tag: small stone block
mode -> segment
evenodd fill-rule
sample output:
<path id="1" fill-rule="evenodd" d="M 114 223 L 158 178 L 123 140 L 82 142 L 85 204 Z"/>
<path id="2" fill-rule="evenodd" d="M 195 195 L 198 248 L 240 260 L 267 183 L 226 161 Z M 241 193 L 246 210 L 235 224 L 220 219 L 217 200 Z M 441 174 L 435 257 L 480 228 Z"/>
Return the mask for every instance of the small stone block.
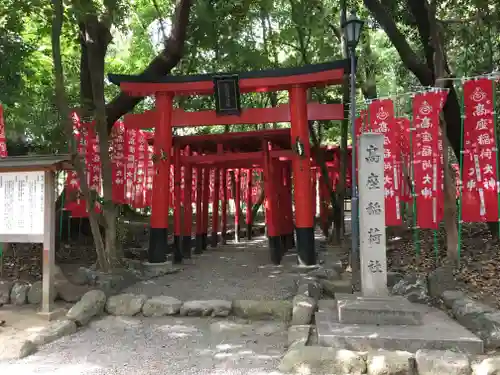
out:
<path id="1" fill-rule="evenodd" d="M 421 350 L 416 351 L 416 361 L 419 375 L 439 375 L 443 374 L 450 375 L 469 375 L 472 373 L 470 361 L 467 355 L 463 353 L 459 353 L 448 350 L 447 351 L 431 350 Z"/>
<path id="2" fill-rule="evenodd" d="M 352 284 L 351 280 L 319 280 L 322 287 L 324 294 L 333 297 L 338 293 L 352 293 Z"/>
<path id="3" fill-rule="evenodd" d="M 381 298 L 380 299 L 374 298 L 361 298 L 357 300 L 338 300 L 337 304 L 338 310 L 339 322 L 343 324 L 364 324 L 387 325 L 422 325 L 422 316 L 421 311 L 413 307 L 410 303 L 399 299 Z"/>

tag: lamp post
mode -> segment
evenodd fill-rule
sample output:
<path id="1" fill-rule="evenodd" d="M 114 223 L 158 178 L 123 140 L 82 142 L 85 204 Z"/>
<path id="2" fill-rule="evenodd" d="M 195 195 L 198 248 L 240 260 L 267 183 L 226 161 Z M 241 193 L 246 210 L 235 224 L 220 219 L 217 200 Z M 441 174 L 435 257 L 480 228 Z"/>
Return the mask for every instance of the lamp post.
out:
<path id="1" fill-rule="evenodd" d="M 356 168 L 356 131 L 355 127 L 356 111 L 356 59 L 355 51 L 359 40 L 364 21 L 360 20 L 353 11 L 346 21 L 341 24 L 350 59 L 351 68 L 350 71 L 350 106 L 352 149 L 351 159 L 352 163 L 351 182 L 351 239 L 352 243 L 351 256 L 351 265 L 358 264 L 358 240 L 359 236 L 358 223 L 358 198 Z"/>

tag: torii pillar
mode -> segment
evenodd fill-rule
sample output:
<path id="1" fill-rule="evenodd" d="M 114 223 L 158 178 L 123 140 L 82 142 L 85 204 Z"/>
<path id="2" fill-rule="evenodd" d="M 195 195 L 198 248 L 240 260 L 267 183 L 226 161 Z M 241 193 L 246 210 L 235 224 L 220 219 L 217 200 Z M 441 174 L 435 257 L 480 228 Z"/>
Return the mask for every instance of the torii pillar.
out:
<path id="1" fill-rule="evenodd" d="M 148 253 L 148 261 L 151 263 L 162 263 L 166 261 L 166 255 L 168 252 L 168 222 L 170 199 L 170 174 L 172 139 L 172 133 L 171 122 L 173 106 L 173 95 L 170 93 L 158 93 L 156 96 L 156 107 L 158 123 L 155 130 L 154 155 L 154 159 L 155 173 L 153 179 L 153 189 L 150 225 L 150 237 Z"/>
<path id="2" fill-rule="evenodd" d="M 310 147 L 308 121 L 307 106 L 307 89 L 298 85 L 293 87 L 289 91 L 289 95 L 291 122 L 291 141 L 296 153 L 293 158 L 292 163 L 294 185 L 295 215 L 296 231 L 297 241 L 296 245 L 299 265 L 312 265 L 316 264 L 316 256 L 314 239 L 311 176 Z"/>
<path id="3" fill-rule="evenodd" d="M 182 218 L 181 211 L 181 151 L 179 145 L 174 145 L 174 153 L 173 157 L 174 161 L 174 225 L 174 237 L 173 262 L 176 264 L 181 263 L 183 258 L 182 254 L 181 245 L 181 220 Z"/>
<path id="4" fill-rule="evenodd" d="M 184 167 L 185 174 L 184 203 L 184 221 L 182 241 L 182 250 L 183 258 L 190 259 L 191 257 L 192 239 L 191 235 L 192 229 L 193 214 L 192 199 L 193 190 L 192 175 L 193 169 L 191 164 L 186 164 Z M 190 148 L 188 145 L 185 149 L 185 155 L 188 156 L 190 155 Z"/>

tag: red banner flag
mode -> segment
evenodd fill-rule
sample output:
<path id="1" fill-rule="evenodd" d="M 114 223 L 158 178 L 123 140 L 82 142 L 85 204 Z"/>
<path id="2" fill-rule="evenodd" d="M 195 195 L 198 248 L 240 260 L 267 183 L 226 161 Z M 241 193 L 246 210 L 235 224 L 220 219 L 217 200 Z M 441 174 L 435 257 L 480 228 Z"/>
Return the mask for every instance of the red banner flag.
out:
<path id="1" fill-rule="evenodd" d="M 388 99 L 383 100 L 375 100 L 369 106 L 370 131 L 384 135 L 384 172 L 385 206 L 386 226 L 397 226 L 402 224 L 400 205 L 400 188 L 401 184 L 400 179 L 400 165 L 396 162 L 400 160 L 400 138 L 399 125 L 394 116 L 394 103 Z"/>
<path id="2" fill-rule="evenodd" d="M 401 184 L 400 191 L 401 200 L 405 202 L 412 202 L 412 196 L 411 187 L 410 183 L 411 179 L 410 173 L 411 169 L 410 163 L 411 159 L 410 154 L 410 119 L 402 117 L 396 119 L 399 126 L 399 142 L 400 158 L 396 162 L 398 165 L 400 177 Z"/>
<path id="3" fill-rule="evenodd" d="M 121 123 L 117 123 L 113 126 L 112 133 L 112 177 L 113 181 L 112 190 L 112 201 L 118 204 L 125 204 L 125 159 L 124 150 L 125 152 L 124 125 Z"/>
<path id="4" fill-rule="evenodd" d="M 146 159 L 147 153 L 147 140 L 145 135 L 143 131 L 139 130 L 136 134 L 137 134 L 134 160 L 135 160 L 134 166 L 135 166 L 134 176 L 133 191 L 133 199 L 132 203 L 133 207 L 137 209 L 141 209 L 146 207 L 145 190 L 144 190 L 146 181 L 145 180 Z"/>
<path id="5" fill-rule="evenodd" d="M 462 175 L 463 182 L 462 199 L 462 221 L 467 222 L 498 222 L 497 155 L 494 121 L 494 83 L 485 77 L 484 79 L 467 81 L 464 85 L 464 149 Z"/>
<path id="6" fill-rule="evenodd" d="M 125 196 L 125 200 L 127 204 L 133 206 L 134 199 L 133 192 L 134 194 L 134 189 L 133 185 L 135 176 L 135 165 L 137 141 L 137 130 L 133 129 L 127 129 L 125 132 L 125 138 L 124 136 L 125 144 Z"/>
<path id="7" fill-rule="evenodd" d="M 175 200 L 176 198 L 174 192 L 174 180 L 175 172 L 174 163 L 171 163 L 170 166 L 170 180 L 169 184 L 170 196 L 170 208 L 174 208 L 175 206 Z M 170 159 L 173 160 L 173 159 L 174 158 Z"/>
<path id="8" fill-rule="evenodd" d="M 1 104 L 0 105 L 0 158 L 4 158 L 8 156 L 7 153 L 6 139 L 5 132 L 5 126 L 3 114 L 3 108 Z"/>
<path id="9" fill-rule="evenodd" d="M 146 191 L 145 196 L 146 206 L 151 206 L 152 202 L 153 179 L 154 174 L 155 172 L 153 158 L 154 151 L 153 150 L 153 146 L 148 144 L 147 170 L 146 168 Z"/>
<path id="10" fill-rule="evenodd" d="M 85 200 L 82 197 L 80 183 L 76 171 L 69 171 L 67 177 L 65 187 L 66 191 L 65 202 L 65 209 L 71 212 L 71 217 L 87 217 L 86 204 Z M 74 111 L 71 116 L 73 121 L 74 136 L 77 147 L 77 151 L 81 156 L 85 158 L 86 144 L 84 129 L 83 128 L 78 115 Z"/>
<path id="11" fill-rule="evenodd" d="M 99 139 L 94 128 L 94 124 L 88 123 L 82 125 L 82 130 L 84 130 L 85 147 L 85 151 L 86 174 L 88 187 L 90 191 L 95 191 L 99 195 L 101 195 L 101 168 Z M 96 212 L 100 212 L 100 204 L 96 201 L 95 206 Z"/>
<path id="12" fill-rule="evenodd" d="M 417 224 L 420 228 L 437 229 L 442 218 L 443 210 L 443 187 L 441 153 L 439 149 L 439 139 L 440 135 L 439 126 L 439 116 L 447 94 L 445 91 L 429 92 L 414 96 L 413 105 L 414 129 L 412 136 L 412 144 L 414 156 L 413 161 L 413 166 L 414 170 L 413 174 L 417 208 Z"/>

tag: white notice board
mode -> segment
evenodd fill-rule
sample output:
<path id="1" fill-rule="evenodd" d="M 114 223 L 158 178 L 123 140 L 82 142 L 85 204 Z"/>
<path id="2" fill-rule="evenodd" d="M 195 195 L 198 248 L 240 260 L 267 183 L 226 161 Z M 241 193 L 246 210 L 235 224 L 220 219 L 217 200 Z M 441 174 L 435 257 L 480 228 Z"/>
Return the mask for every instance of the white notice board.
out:
<path id="1" fill-rule="evenodd" d="M 43 235 L 44 231 L 44 218 L 45 184 L 44 171 L 36 171 L 34 172 L 16 172 L 0 173 L 0 235 Z"/>

